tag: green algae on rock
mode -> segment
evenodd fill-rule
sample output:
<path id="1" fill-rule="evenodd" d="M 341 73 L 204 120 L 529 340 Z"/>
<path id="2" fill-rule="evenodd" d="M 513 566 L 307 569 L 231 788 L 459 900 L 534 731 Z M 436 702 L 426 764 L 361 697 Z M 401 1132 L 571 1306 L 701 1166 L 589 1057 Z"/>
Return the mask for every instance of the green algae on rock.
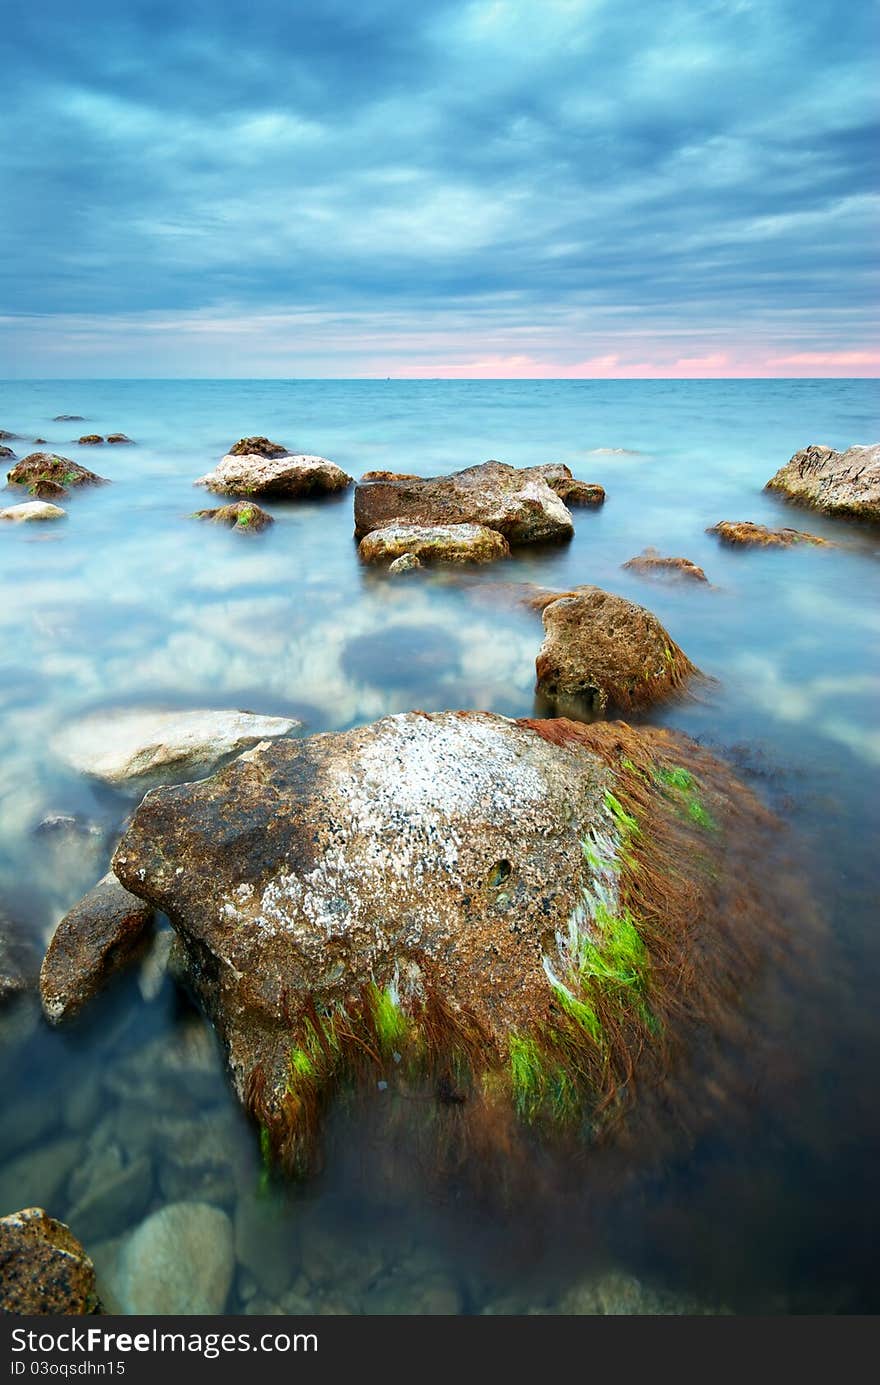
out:
<path id="1" fill-rule="evenodd" d="M 20 460 L 7 474 L 8 483 L 12 486 L 27 487 L 34 498 L 49 499 L 65 495 L 68 489 L 91 485 L 105 484 L 106 480 L 73 460 L 56 454 L 35 452 Z"/>
<path id="2" fill-rule="evenodd" d="M 294 1168 L 307 1168 L 317 1146 L 323 1108 L 338 1087 L 359 1078 L 389 1082 L 428 1077 L 441 1103 L 463 1108 L 471 1119 L 505 1110 L 521 1123 L 592 1128 L 627 1105 L 635 1072 L 664 1061 L 680 1022 L 718 1015 L 725 988 L 742 979 L 754 957 L 757 933 L 747 886 L 725 871 L 725 825 L 746 817 L 760 835 L 769 817 L 726 768 L 681 735 L 617 723 L 582 726 L 563 720 L 518 723 L 486 713 L 401 714 L 349 732 L 259 746 L 209 780 L 150 792 L 142 802 L 114 856 L 114 870 L 126 887 L 166 913 L 182 942 L 189 982 L 224 1039 L 235 1090 L 263 1127 L 266 1150 Z M 740 930 L 736 947 L 710 945 L 734 924 Z"/>
<path id="3" fill-rule="evenodd" d="M 238 532 L 253 533 L 260 532 L 275 523 L 273 517 L 259 505 L 248 501 L 241 501 L 214 509 L 196 510 L 194 517 L 203 520 L 225 525 Z"/>

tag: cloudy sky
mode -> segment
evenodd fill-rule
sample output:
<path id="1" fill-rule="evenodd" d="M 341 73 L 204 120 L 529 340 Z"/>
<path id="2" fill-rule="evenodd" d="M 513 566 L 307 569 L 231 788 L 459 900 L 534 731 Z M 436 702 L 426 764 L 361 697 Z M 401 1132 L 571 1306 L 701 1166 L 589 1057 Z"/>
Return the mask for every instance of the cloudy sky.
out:
<path id="1" fill-rule="evenodd" d="M 877 321 L 876 82 L 878 11 L 872 0 L 446 0 L 5 0 L 3 30 L 0 375 L 385 376 L 877 375 L 880 367 Z"/>

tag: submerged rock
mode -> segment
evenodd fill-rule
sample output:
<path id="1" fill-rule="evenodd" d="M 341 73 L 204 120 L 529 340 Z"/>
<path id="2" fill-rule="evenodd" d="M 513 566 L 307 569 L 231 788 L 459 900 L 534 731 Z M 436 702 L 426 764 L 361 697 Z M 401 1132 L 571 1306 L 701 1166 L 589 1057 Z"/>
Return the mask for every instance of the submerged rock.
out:
<path id="1" fill-rule="evenodd" d="M 706 583 L 707 579 L 704 570 L 687 558 L 662 556 L 656 548 L 646 548 L 642 553 L 621 564 L 624 569 L 631 570 L 647 577 L 678 579 L 682 578 Z"/>
<path id="2" fill-rule="evenodd" d="M 699 1014 L 725 968 L 746 966 L 754 945 L 745 902 L 730 912 L 718 904 L 718 890 L 743 888 L 726 870 L 722 825 L 743 811 L 765 833 L 768 817 L 726 769 L 685 738 L 666 731 L 555 721 L 518 723 L 486 713 L 406 713 L 351 731 L 259 746 L 207 781 L 152 791 L 141 802 L 113 860 L 123 883 L 166 913 L 182 942 L 191 985 L 223 1037 L 237 1093 L 266 1127 L 273 1146 L 293 1162 L 308 1159 L 325 1094 L 353 1066 L 387 1085 L 425 1065 L 436 1070 L 445 1099 L 478 1111 L 502 1104 L 524 1119 L 565 1118 L 597 1089 L 625 1094 L 635 1056 L 662 1047 L 687 980 L 686 1009 Z M 737 946 L 713 951 L 709 938 L 736 922 Z"/>
<path id="3" fill-rule="evenodd" d="M 537 691 L 553 703 L 582 702 L 601 715 L 613 708 L 625 711 L 648 706 L 678 694 L 699 672 L 652 613 L 628 600 L 595 587 L 586 586 L 542 601 L 545 637 L 536 659 Z"/>
<path id="4" fill-rule="evenodd" d="M 821 546 L 829 546 L 826 540 L 814 535 L 791 528 L 771 529 L 766 526 L 746 521 L 721 521 L 705 531 L 717 536 L 721 542 L 729 546 L 790 547 L 801 544 Z"/>
<path id="5" fill-rule="evenodd" d="M 599 484 L 585 482 L 574 478 L 568 466 L 561 463 L 550 463 L 531 468 L 532 471 L 543 476 L 547 483 L 567 506 L 596 507 L 603 505 L 606 497 L 604 488 Z"/>
<path id="6" fill-rule="evenodd" d="M 178 1202 L 164 1206 L 139 1225 L 120 1249 L 115 1287 L 117 1296 L 127 1313 L 154 1315 L 215 1315 L 223 1312 L 231 1285 L 234 1266 L 233 1229 L 229 1217 L 218 1207 L 203 1202 Z"/>
<path id="7" fill-rule="evenodd" d="M 247 453 L 233 452 L 223 458 L 214 471 L 198 479 L 195 484 L 222 494 L 290 499 L 303 498 L 342 491 L 352 484 L 352 478 L 334 463 L 322 457 L 310 455 Z"/>
<path id="8" fill-rule="evenodd" d="M 212 772 L 222 761 L 262 740 L 287 736 L 301 724 L 294 719 L 263 716 L 239 710 L 191 710 L 171 711 L 137 707 L 106 710 L 90 715 L 66 728 L 52 742 L 57 753 L 75 769 L 112 784 L 141 784 L 149 782 L 170 782 L 183 777 L 196 777 Z"/>
<path id="9" fill-rule="evenodd" d="M 30 943 L 0 908 L 0 1005 L 7 999 L 21 994 L 30 989 L 36 976 L 36 958 Z"/>
<path id="10" fill-rule="evenodd" d="M 77 441 L 79 445 L 96 445 L 103 444 L 104 440 L 103 436 L 95 434 L 88 434 L 80 437 Z"/>
<path id="11" fill-rule="evenodd" d="M 568 509 L 548 483 L 541 468 L 520 469 L 492 460 L 443 477 L 417 478 L 400 475 L 381 480 L 362 480 L 355 489 L 355 535 L 359 540 L 372 531 L 396 524 L 428 526 L 470 524 L 497 530 L 512 545 L 567 540 L 574 534 L 574 524 Z"/>
<path id="12" fill-rule="evenodd" d="M 498 531 L 475 524 L 423 525 L 405 524 L 394 524 L 372 531 L 362 539 L 359 545 L 359 553 L 364 562 L 375 563 L 398 559 L 406 555 L 413 555 L 421 562 L 485 563 L 509 556 L 510 550 L 507 541 Z"/>
<path id="13" fill-rule="evenodd" d="M 240 501 L 222 507 L 197 511 L 194 517 L 216 523 L 223 524 L 240 532 L 259 532 L 274 523 L 274 519 L 269 513 L 253 502 Z"/>
<path id="14" fill-rule="evenodd" d="M 769 481 L 765 489 L 782 492 L 791 501 L 834 514 L 874 520 L 880 519 L 880 443 L 853 446 L 841 453 L 829 447 L 812 445 L 796 453 Z"/>
<path id="15" fill-rule="evenodd" d="M 22 1315 L 82 1315 L 100 1312 L 100 1305 L 96 1291 L 94 1266 L 81 1245 L 68 1227 L 50 1217 L 42 1208 L 31 1207 L 0 1219 L 0 1312 Z"/>
<path id="16" fill-rule="evenodd" d="M 110 871 L 60 922 L 49 944 L 40 972 L 40 994 L 45 1015 L 53 1024 L 72 1017 L 94 996 L 101 991 L 111 976 L 131 962 L 144 945 L 146 932 L 153 919 L 152 907 L 127 891 Z"/>
<path id="17" fill-rule="evenodd" d="M 54 454 L 35 452 L 20 460 L 8 473 L 7 478 L 10 485 L 27 487 L 36 498 L 55 498 L 65 495 L 69 488 L 106 483 L 105 479 L 70 459 Z"/>
<path id="18" fill-rule="evenodd" d="M 60 519 L 66 517 L 66 510 L 53 504 L 38 500 L 36 501 L 24 502 L 17 505 L 0 509 L 0 520 L 15 522 L 39 522 Z"/>
<path id="19" fill-rule="evenodd" d="M 60 422 L 84 421 L 82 416 L 70 414 L 62 414 L 54 417 L 53 421 Z"/>

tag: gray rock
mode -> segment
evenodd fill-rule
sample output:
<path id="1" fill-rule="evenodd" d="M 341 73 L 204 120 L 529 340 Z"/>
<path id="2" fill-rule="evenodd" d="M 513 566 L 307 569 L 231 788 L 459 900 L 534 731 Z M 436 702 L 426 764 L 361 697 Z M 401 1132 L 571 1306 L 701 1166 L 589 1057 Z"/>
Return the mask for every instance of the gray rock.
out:
<path id="1" fill-rule="evenodd" d="M 118 1293 L 127 1313 L 151 1315 L 216 1315 L 224 1311 L 232 1281 L 234 1266 L 233 1229 L 228 1216 L 220 1208 L 201 1202 L 178 1202 L 164 1207 L 150 1216 L 127 1238 L 120 1252 L 118 1274 Z"/>
<path id="2" fill-rule="evenodd" d="M 115 973 L 129 965 L 144 947 L 147 932 L 153 920 L 153 910 L 121 885 L 110 871 L 59 923 L 49 944 L 40 972 L 40 992 L 45 1015 L 53 1024 L 70 1018 L 101 990 Z"/>
<path id="3" fill-rule="evenodd" d="M 57 1207 L 64 1198 L 64 1191 L 71 1174 L 82 1156 L 82 1142 L 77 1138 L 65 1137 L 41 1145 L 0 1166 L 0 1207 L 13 1207 L 17 1205 Z"/>
<path id="4" fill-rule="evenodd" d="M 688 1316 L 712 1314 L 722 1311 L 707 1307 L 690 1298 L 661 1289 L 645 1286 L 638 1279 L 619 1271 L 612 1271 L 600 1276 L 584 1280 L 568 1289 L 551 1312 L 562 1315 L 617 1316 L 639 1315 L 644 1316 Z"/>
<path id="5" fill-rule="evenodd" d="M 198 479 L 195 484 L 221 494 L 288 499 L 308 498 L 344 490 L 352 484 L 352 478 L 334 463 L 317 455 L 293 454 L 269 457 L 255 454 L 228 454 L 213 471 Z"/>
<path id="6" fill-rule="evenodd" d="M 833 514 L 875 520 L 880 519 L 880 443 L 865 445 L 855 445 L 841 453 L 829 447 L 812 445 L 796 453 L 768 482 L 766 489 L 781 492 L 792 501 Z"/>
<path id="7" fill-rule="evenodd" d="M 68 1215 L 71 1222 L 85 1241 L 90 1243 L 119 1235 L 133 1224 L 147 1209 L 153 1189 L 153 1174 L 151 1160 L 145 1154 L 105 1177 L 80 1200 L 71 1206 Z"/>

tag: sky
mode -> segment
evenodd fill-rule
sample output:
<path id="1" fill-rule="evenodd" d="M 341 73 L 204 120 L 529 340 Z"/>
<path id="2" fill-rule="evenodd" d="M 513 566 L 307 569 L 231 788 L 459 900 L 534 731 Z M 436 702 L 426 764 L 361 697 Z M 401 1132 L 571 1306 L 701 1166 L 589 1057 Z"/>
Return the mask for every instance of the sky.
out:
<path id="1" fill-rule="evenodd" d="M 864 376 L 880 374 L 877 271 L 877 0 L 522 0 L 79 0 L 5 0 L 0 128 L 0 376 L 362 377 Z"/>

